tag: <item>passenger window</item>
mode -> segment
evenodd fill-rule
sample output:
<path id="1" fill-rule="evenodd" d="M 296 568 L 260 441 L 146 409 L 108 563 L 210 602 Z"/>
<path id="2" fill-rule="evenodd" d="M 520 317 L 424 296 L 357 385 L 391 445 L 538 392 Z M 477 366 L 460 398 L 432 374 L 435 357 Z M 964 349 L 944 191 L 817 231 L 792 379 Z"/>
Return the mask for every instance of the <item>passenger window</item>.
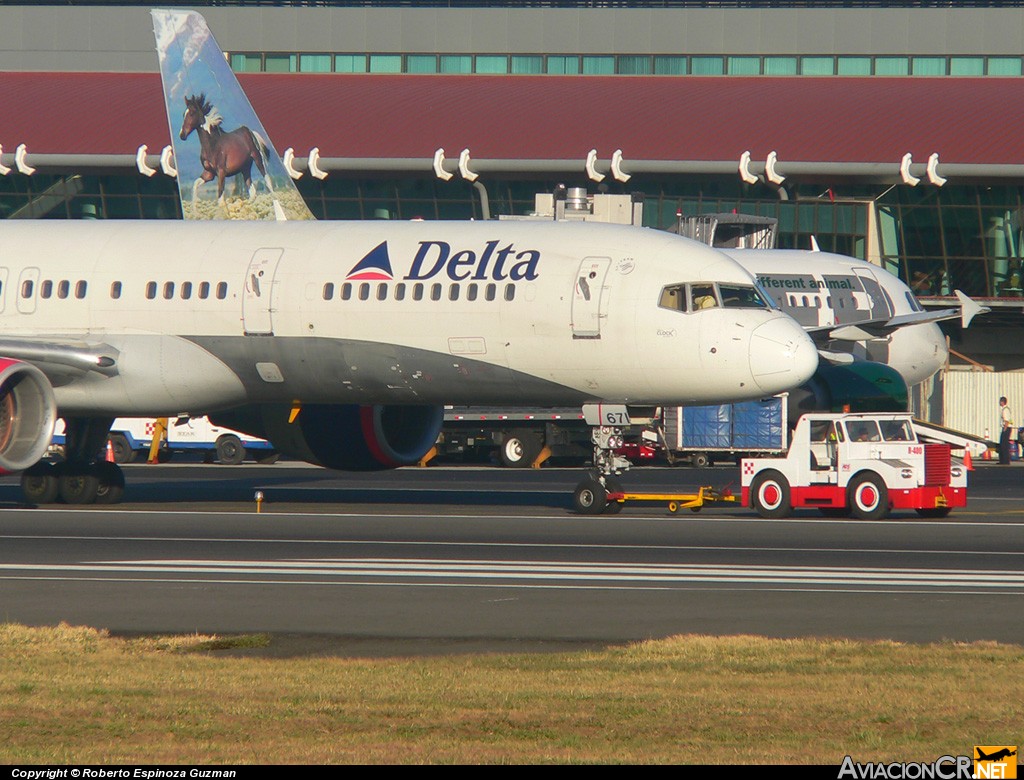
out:
<path id="1" fill-rule="evenodd" d="M 216 297 L 222 300 L 226 298 L 227 292 L 227 282 L 221 282 L 217 284 L 216 293 Z"/>
<path id="2" fill-rule="evenodd" d="M 146 299 L 155 299 L 157 291 L 157 284 L 154 280 L 147 283 L 146 290 Z"/>
<path id="3" fill-rule="evenodd" d="M 111 283 L 110 294 L 111 299 L 118 299 L 121 297 L 122 289 L 122 283 L 119 281 L 115 281 Z"/>
<path id="4" fill-rule="evenodd" d="M 460 286 L 456 283 L 450 284 L 449 293 L 449 301 L 457 301 L 460 296 Z"/>
<path id="5" fill-rule="evenodd" d="M 341 299 L 345 301 L 351 300 L 352 294 L 352 283 L 343 283 L 341 290 Z"/>
<path id="6" fill-rule="evenodd" d="M 406 287 L 405 283 L 397 283 L 395 287 L 395 300 L 400 301 L 404 300 L 405 297 Z"/>
<path id="7" fill-rule="evenodd" d="M 380 283 L 377 288 L 377 300 L 382 301 L 387 300 L 388 285 L 385 283 Z"/>
<path id="8" fill-rule="evenodd" d="M 359 285 L 358 296 L 359 300 L 364 301 L 369 300 L 369 289 L 370 287 L 368 283 L 363 283 Z"/>
<path id="9" fill-rule="evenodd" d="M 182 283 L 180 293 L 181 299 L 187 300 L 191 298 L 193 288 L 193 284 L 188 281 Z"/>
<path id="10" fill-rule="evenodd" d="M 504 298 L 507 301 L 513 301 L 515 297 L 515 285 L 510 283 L 505 285 Z"/>
<path id="11" fill-rule="evenodd" d="M 476 283 L 472 283 L 468 285 L 466 297 L 468 301 L 476 301 L 478 292 L 478 287 Z"/>
<path id="12" fill-rule="evenodd" d="M 496 285 L 493 283 L 487 283 L 485 290 L 485 300 L 490 301 L 494 301 L 496 296 Z"/>
<path id="13" fill-rule="evenodd" d="M 440 284 L 435 283 L 431 287 L 430 296 L 432 301 L 439 301 L 441 298 L 441 292 L 442 292 Z"/>
<path id="14" fill-rule="evenodd" d="M 334 295 L 334 284 L 329 282 L 324 284 L 323 289 L 322 295 L 323 299 L 328 301 L 332 299 Z"/>
<path id="15" fill-rule="evenodd" d="M 413 287 L 413 300 L 417 301 L 421 301 L 423 299 L 424 287 L 422 283 L 416 283 Z"/>
<path id="16" fill-rule="evenodd" d="M 40 285 L 40 297 L 44 299 L 48 299 L 52 296 L 53 286 L 53 282 L 50 280 L 44 280 Z"/>
<path id="17" fill-rule="evenodd" d="M 163 295 L 164 299 L 171 300 L 174 296 L 174 292 L 175 286 L 174 282 L 165 282 L 163 289 Z"/>
<path id="18" fill-rule="evenodd" d="M 204 300 L 209 297 L 210 287 L 210 283 L 205 281 L 200 283 L 199 290 L 199 298 Z"/>
<path id="19" fill-rule="evenodd" d="M 87 291 L 87 282 L 84 280 L 80 280 L 76 283 L 75 290 L 75 297 L 78 299 L 84 299 Z"/>
<path id="20" fill-rule="evenodd" d="M 59 299 L 65 299 L 68 297 L 70 290 L 70 282 L 67 280 L 61 280 L 57 286 L 57 295 Z"/>
<path id="21" fill-rule="evenodd" d="M 25 280 L 22 285 L 22 298 L 32 298 L 34 290 L 34 285 L 32 280 Z"/>

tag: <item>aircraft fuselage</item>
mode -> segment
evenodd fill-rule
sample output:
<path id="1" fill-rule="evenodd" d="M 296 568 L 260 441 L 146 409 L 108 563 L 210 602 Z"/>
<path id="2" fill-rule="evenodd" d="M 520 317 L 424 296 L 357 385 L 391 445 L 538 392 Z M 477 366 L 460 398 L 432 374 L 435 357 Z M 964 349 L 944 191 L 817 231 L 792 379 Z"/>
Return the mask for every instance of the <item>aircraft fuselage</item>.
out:
<path id="1" fill-rule="evenodd" d="M 7 225 L 0 265 L 0 353 L 18 359 L 37 341 L 55 353 L 52 359 L 31 357 L 52 381 L 60 414 L 129 416 L 205 412 L 262 402 L 386 404 L 500 403 L 561 405 L 595 401 L 647 404 L 703 403 L 759 398 L 799 385 L 813 373 L 818 359 L 811 341 L 791 318 L 769 307 L 670 310 L 658 304 L 665 285 L 700 282 L 751 286 L 751 276 L 721 253 L 677 236 L 636 228 L 587 224 L 398 222 L 192 223 L 136 222 L 32 222 Z M 94 357 L 106 365 L 81 367 Z"/>

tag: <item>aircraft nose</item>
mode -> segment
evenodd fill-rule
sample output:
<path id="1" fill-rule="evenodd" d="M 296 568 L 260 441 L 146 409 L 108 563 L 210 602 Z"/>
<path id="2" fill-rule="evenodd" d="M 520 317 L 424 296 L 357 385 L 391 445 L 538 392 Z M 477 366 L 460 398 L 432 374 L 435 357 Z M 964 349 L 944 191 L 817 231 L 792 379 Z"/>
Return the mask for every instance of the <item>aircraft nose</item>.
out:
<path id="1" fill-rule="evenodd" d="M 785 316 L 779 316 L 757 327 L 752 333 L 750 344 L 750 367 L 755 382 L 765 392 L 771 394 L 791 390 L 801 385 L 812 377 L 818 366 L 818 353 L 813 341 L 796 322 Z"/>

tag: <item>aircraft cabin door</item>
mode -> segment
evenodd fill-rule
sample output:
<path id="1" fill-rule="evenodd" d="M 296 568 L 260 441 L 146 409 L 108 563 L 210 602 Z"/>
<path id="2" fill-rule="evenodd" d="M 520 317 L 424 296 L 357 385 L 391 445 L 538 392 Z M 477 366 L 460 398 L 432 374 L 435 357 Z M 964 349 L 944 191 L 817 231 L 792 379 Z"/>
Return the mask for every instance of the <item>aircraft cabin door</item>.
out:
<path id="1" fill-rule="evenodd" d="M 893 311 L 877 278 L 871 270 L 856 268 L 855 273 L 862 284 L 869 302 L 871 319 L 884 319 L 893 316 Z"/>
<path id="2" fill-rule="evenodd" d="M 581 262 L 575 280 L 572 304 L 572 333 L 574 339 L 593 339 L 600 338 L 601 328 L 601 319 L 606 316 L 607 301 L 604 292 L 604 282 L 611 263 L 610 258 L 588 257 Z"/>
<path id="3" fill-rule="evenodd" d="M 262 248 L 255 252 L 247 269 L 244 287 L 243 304 L 243 325 L 245 335 L 273 335 L 272 313 L 273 309 L 274 282 L 277 268 L 283 253 L 282 248 Z"/>

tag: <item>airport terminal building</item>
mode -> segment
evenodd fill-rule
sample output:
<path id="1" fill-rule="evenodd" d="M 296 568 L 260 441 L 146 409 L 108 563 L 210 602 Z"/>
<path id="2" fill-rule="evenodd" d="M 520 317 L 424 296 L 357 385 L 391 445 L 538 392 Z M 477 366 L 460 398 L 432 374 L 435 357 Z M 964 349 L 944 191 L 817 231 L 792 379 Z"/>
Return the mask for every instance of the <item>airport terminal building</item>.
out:
<path id="1" fill-rule="evenodd" d="M 993 307 L 970 331 L 950 330 L 954 350 L 1001 370 L 1024 369 L 1024 341 L 1019 337 L 1024 309 L 1024 166 L 1024 3 L 832 2 L 564 2 L 516 6 L 484 2 L 278 2 L 188 3 L 203 13 L 280 153 L 287 149 L 301 191 L 318 219 L 477 219 L 530 211 L 536 194 L 562 185 L 612 193 L 643 193 L 643 224 L 668 229 L 679 216 L 732 211 L 778 219 L 779 246 L 809 248 L 813 237 L 821 248 L 864 258 L 904 278 L 928 304 L 944 305 L 957 288 Z M 0 171 L 0 212 L 7 218 L 181 218 L 176 185 L 160 166 L 160 152 L 169 142 L 149 13 L 144 7 L 73 1 L 62 6 L 0 5 Z"/>

